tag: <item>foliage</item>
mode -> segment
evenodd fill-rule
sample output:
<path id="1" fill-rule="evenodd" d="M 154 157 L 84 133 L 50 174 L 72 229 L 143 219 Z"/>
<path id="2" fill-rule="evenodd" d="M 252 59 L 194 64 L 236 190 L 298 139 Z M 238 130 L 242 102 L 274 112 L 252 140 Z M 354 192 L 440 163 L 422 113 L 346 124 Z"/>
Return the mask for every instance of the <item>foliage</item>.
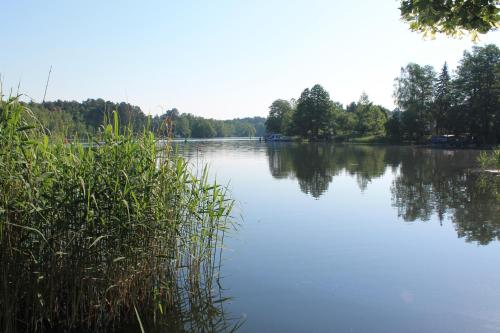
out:
<path id="1" fill-rule="evenodd" d="M 476 39 L 478 33 L 484 34 L 500 26 L 500 8 L 497 0 L 402 0 L 400 4 L 400 10 L 402 19 L 410 24 L 411 30 L 422 32 L 426 34 L 444 33 L 450 35 L 458 35 L 462 34 L 464 30 L 472 32 L 472 37 Z"/>
<path id="2" fill-rule="evenodd" d="M 404 139 L 416 141 L 422 141 L 432 134 L 454 134 L 463 137 L 464 141 L 481 144 L 500 142 L 500 49 L 495 45 L 490 44 L 483 47 L 473 47 L 472 52 L 465 51 L 454 77 L 449 76 L 447 64 L 444 65 L 437 79 L 431 66 L 421 66 L 417 64 L 409 64 L 401 70 L 401 74 L 395 81 L 394 97 L 401 111 L 399 118 L 399 129 L 396 128 L 396 119 L 391 120 L 391 134 L 398 133 Z"/>
<path id="3" fill-rule="evenodd" d="M 435 80 L 435 72 L 431 66 L 421 66 L 417 64 L 411 63 L 401 69 L 400 77 L 396 78 L 395 83 L 395 90 L 394 94 L 397 104 L 402 111 L 402 126 L 409 139 L 413 140 L 417 140 L 431 133 L 432 127 L 432 117 L 431 110 L 433 103 L 433 95 Z"/>
<path id="4" fill-rule="evenodd" d="M 52 102 L 37 103 L 31 102 L 28 106 L 45 127 L 53 134 L 63 135 L 71 138 L 78 136 L 84 138 L 89 135 L 97 134 L 105 119 L 110 117 L 113 112 L 117 112 L 119 119 L 119 126 L 123 129 L 131 125 L 134 132 L 139 133 L 146 125 L 148 121 L 148 117 L 143 113 L 139 107 L 131 105 L 127 103 L 115 103 L 99 99 L 88 99 L 82 102 L 70 101 L 63 101 L 59 100 Z"/>
<path id="5" fill-rule="evenodd" d="M 432 115 L 435 122 L 435 133 L 439 135 L 439 134 L 443 134 L 448 133 L 451 128 L 452 128 L 450 123 L 451 117 L 452 90 L 451 83 L 451 79 L 448 71 L 448 67 L 446 62 L 445 62 L 439 75 L 437 79 L 435 87 L 434 100 L 434 104 L 432 110 Z"/>
<path id="6" fill-rule="evenodd" d="M 482 167 L 486 169 L 487 168 L 492 168 L 496 170 L 500 170 L 500 149 L 496 149 L 490 154 L 483 152 L 480 156 L 479 161 Z"/>
<path id="7" fill-rule="evenodd" d="M 286 134 L 291 132 L 291 127 L 292 119 L 294 111 L 290 102 L 285 100 L 278 99 L 273 102 L 269 108 L 269 114 L 266 121 L 266 131 L 269 133 L 281 133 Z"/>
<path id="8" fill-rule="evenodd" d="M 372 134 L 383 134 L 385 130 L 385 124 L 387 120 L 387 114 L 383 111 L 381 107 L 374 105 L 369 100 L 368 96 L 364 92 L 360 98 L 359 102 L 357 103 L 356 108 L 354 112 L 357 117 L 357 124 L 356 128 L 359 134 L 363 135 Z"/>
<path id="9" fill-rule="evenodd" d="M 302 93 L 297 102 L 297 108 L 293 116 L 294 125 L 299 135 L 312 139 L 328 138 L 332 136 L 332 133 L 330 125 L 330 113 L 333 103 L 330 99 L 329 93 L 321 86 L 317 84 L 310 89 L 306 88 Z"/>
<path id="10" fill-rule="evenodd" d="M 196 119 L 198 120 L 192 122 L 192 126 L 191 135 L 196 138 L 211 138 L 216 137 L 217 133 L 215 129 L 212 125 L 212 123 L 205 119 Z"/>
<path id="11" fill-rule="evenodd" d="M 500 139 L 500 89 L 498 89 L 500 80 L 500 49 L 495 45 L 491 44 L 484 47 L 473 47 L 472 53 L 465 51 L 462 59 L 457 70 L 457 74 L 454 82 L 455 118 L 451 120 L 464 132 L 470 133 L 480 142 L 498 142 Z"/>
<path id="12" fill-rule="evenodd" d="M 398 108 L 392 112 L 381 106 L 373 104 L 364 92 L 357 102 L 352 102 L 344 108 L 340 103 L 331 101 L 328 92 L 319 85 L 304 90 L 296 104 L 280 99 L 273 102 L 266 124 L 268 132 L 278 132 L 290 135 L 295 135 L 312 140 L 348 140 L 358 137 L 376 137 L 380 142 L 380 136 L 387 135 L 391 141 L 426 142 L 433 135 L 456 135 L 459 142 L 480 144 L 500 142 L 500 49 L 495 45 L 491 44 L 483 47 L 474 46 L 471 52 L 465 51 L 454 76 L 450 75 L 448 66 L 445 62 L 438 76 L 432 66 L 410 63 L 401 69 L 400 76 L 395 79 L 393 95 Z"/>
<path id="13" fill-rule="evenodd" d="M 109 118 L 113 112 L 117 112 L 119 117 L 119 125 L 122 129 L 130 127 L 135 135 L 141 134 L 144 127 L 149 126 L 156 135 L 165 136 L 165 124 L 167 120 L 172 123 L 172 133 L 175 137 L 186 138 L 192 137 L 199 138 L 224 137 L 237 136 L 241 137 L 258 136 L 263 136 L 265 132 L 265 118 L 259 117 L 224 120 L 207 119 L 190 114 L 181 113 L 175 108 L 166 111 L 162 115 L 151 117 L 145 115 L 139 107 L 124 103 L 115 103 L 98 99 L 89 99 L 83 102 L 69 101 L 61 101 L 38 103 L 30 102 L 28 106 L 51 135 L 70 138 L 84 138 L 98 133 L 105 118 Z"/>
<path id="14" fill-rule="evenodd" d="M 266 122 L 267 132 L 271 133 L 276 132 L 291 135 L 297 135 L 310 140 L 321 140 L 362 135 L 380 135 L 385 134 L 385 126 L 388 110 L 371 102 L 366 94 L 362 95 L 359 103 L 351 102 L 346 111 L 340 103 L 331 101 L 328 92 L 318 84 L 311 89 L 305 89 L 296 103 L 280 99 L 273 102 Z"/>
<path id="15" fill-rule="evenodd" d="M 355 113 L 345 111 L 339 103 L 334 103 L 334 104 L 331 110 L 332 124 L 332 129 L 335 136 L 348 136 L 355 132 L 359 122 Z"/>
<path id="16" fill-rule="evenodd" d="M 173 154 L 169 145 L 159 146 L 152 133 L 144 130 L 140 135 L 132 136 L 132 127 L 119 132 L 119 112 L 114 112 L 112 124 L 105 125 L 86 146 L 76 142 L 65 144 L 45 134 L 31 110 L 14 98 L 0 101 L 0 267 L 0 330 L 4 332 L 57 330 L 64 331 L 82 330 L 91 331 L 107 330 L 135 320 L 137 314 L 152 322 L 165 325 L 172 330 L 218 331 L 222 329 L 221 312 L 214 297 L 212 283 L 216 273 L 216 254 L 220 253 L 224 233 L 231 225 L 228 219 L 232 206 L 224 188 L 209 182 L 206 170 L 198 177 L 191 173 L 185 160 Z M 188 319 L 196 308 L 200 307 L 199 322 L 195 324 Z M 189 325 L 202 325 L 196 328 Z"/>
<path id="17" fill-rule="evenodd" d="M 400 141 L 402 138 L 401 111 L 397 110 L 390 115 L 385 125 L 387 135 L 392 139 L 395 140 Z"/>

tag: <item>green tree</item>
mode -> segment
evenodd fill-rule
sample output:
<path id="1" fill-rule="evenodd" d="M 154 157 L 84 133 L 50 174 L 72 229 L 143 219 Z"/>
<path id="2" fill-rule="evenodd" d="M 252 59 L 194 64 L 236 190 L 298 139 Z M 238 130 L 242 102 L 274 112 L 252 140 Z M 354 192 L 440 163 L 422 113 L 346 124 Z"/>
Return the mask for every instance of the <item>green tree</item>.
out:
<path id="1" fill-rule="evenodd" d="M 401 69 L 401 73 L 399 77 L 395 79 L 395 88 L 394 95 L 396 103 L 402 112 L 402 126 L 407 137 L 412 140 L 421 140 L 425 135 L 430 134 L 432 127 L 432 114 L 431 110 L 433 103 L 435 76 L 435 72 L 432 66 L 421 66 L 417 64 L 411 63 Z"/>
<path id="2" fill-rule="evenodd" d="M 169 110 L 168 110 L 165 112 L 165 116 L 172 119 L 174 122 L 178 117 L 179 119 L 180 114 L 177 108 L 173 108 Z"/>
<path id="3" fill-rule="evenodd" d="M 473 47 L 472 53 L 465 51 L 457 70 L 457 76 L 454 83 L 454 93 L 457 101 L 456 112 L 460 112 L 462 116 L 462 121 L 465 130 L 473 135 L 478 142 L 496 142 L 500 141 L 500 96 L 498 86 L 500 78 L 498 69 L 500 65 L 500 49 L 495 45 L 491 44 L 484 47 Z"/>
<path id="4" fill-rule="evenodd" d="M 445 62 L 440 73 L 436 82 L 435 97 L 435 101 L 433 109 L 433 114 L 435 125 L 435 133 L 439 135 L 439 134 L 446 133 L 451 129 L 450 118 L 451 107 L 452 97 L 452 91 L 451 80 L 450 76 L 448 72 L 448 67 L 446 62 Z"/>
<path id="5" fill-rule="evenodd" d="M 256 131 L 254 127 L 250 124 L 241 122 L 243 123 L 237 123 L 235 127 L 235 136 L 242 137 L 251 137 L 255 136 Z"/>
<path id="6" fill-rule="evenodd" d="M 291 103 L 289 101 L 278 99 L 273 102 L 269 108 L 269 115 L 266 121 L 266 129 L 268 133 L 289 133 L 290 125 L 292 121 L 293 111 Z"/>
<path id="7" fill-rule="evenodd" d="M 363 92 L 360 97 L 359 101 L 356 105 L 355 113 L 357 117 L 357 124 L 356 128 L 359 133 L 363 135 L 379 134 L 383 133 L 385 129 L 385 125 L 387 118 L 386 114 L 382 111 L 381 107 L 374 105 L 369 99 L 367 94 Z"/>
<path id="8" fill-rule="evenodd" d="M 331 118 L 331 108 L 333 104 L 327 91 L 321 86 L 317 84 L 310 89 L 305 89 L 301 95 L 297 102 L 297 109 L 293 117 L 293 124 L 299 135 L 312 139 L 318 139 L 332 137 Z"/>
<path id="9" fill-rule="evenodd" d="M 349 112 L 354 113 L 356 109 L 357 105 L 356 102 L 352 102 L 346 107 L 346 111 Z"/>
<path id="10" fill-rule="evenodd" d="M 189 120 L 186 116 L 179 116 L 175 121 L 175 135 L 179 137 L 187 138 L 191 136 L 191 131 L 190 127 Z"/>
<path id="11" fill-rule="evenodd" d="M 216 136 L 217 134 L 216 130 L 214 128 L 210 122 L 206 119 L 200 118 L 194 120 L 194 122 L 192 122 L 191 133 L 192 137 L 199 138 L 212 138 Z"/>
<path id="12" fill-rule="evenodd" d="M 401 129 L 401 113 L 399 110 L 395 110 L 388 118 L 388 120 L 385 125 L 386 132 L 389 137 L 394 140 L 400 140 L 402 136 Z"/>
<path id="13" fill-rule="evenodd" d="M 470 31 L 475 40 L 478 33 L 484 34 L 500 26 L 500 12 L 499 5 L 497 0 L 404 0 L 400 2 L 400 10 L 402 19 L 410 24 L 410 29 L 427 34 L 444 33 L 450 35 L 460 35 L 464 31 Z"/>
<path id="14" fill-rule="evenodd" d="M 334 136 L 350 136 L 355 129 L 357 124 L 357 117 L 353 112 L 349 112 L 343 109 L 341 105 L 335 102 L 331 110 L 331 124 L 333 131 Z"/>

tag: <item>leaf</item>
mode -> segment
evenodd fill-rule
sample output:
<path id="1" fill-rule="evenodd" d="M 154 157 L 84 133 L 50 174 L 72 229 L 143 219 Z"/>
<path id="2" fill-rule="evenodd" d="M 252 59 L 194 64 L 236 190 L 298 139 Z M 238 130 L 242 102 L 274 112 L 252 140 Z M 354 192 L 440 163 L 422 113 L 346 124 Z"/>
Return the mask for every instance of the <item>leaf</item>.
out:
<path id="1" fill-rule="evenodd" d="M 99 242 L 102 239 L 110 236 L 108 235 L 102 235 L 98 237 L 97 237 L 92 243 L 89 247 L 89 249 L 96 245 L 98 241 Z"/>
<path id="2" fill-rule="evenodd" d="M 145 333 L 145 331 L 140 317 L 136 307 L 134 303 L 134 308 L 136 316 L 138 320 L 139 325 L 142 333 Z"/>
<path id="3" fill-rule="evenodd" d="M 18 132 L 21 132 L 26 130 L 33 129 L 36 127 L 32 125 L 28 125 L 26 126 L 22 126 L 18 128 L 17 129 Z"/>

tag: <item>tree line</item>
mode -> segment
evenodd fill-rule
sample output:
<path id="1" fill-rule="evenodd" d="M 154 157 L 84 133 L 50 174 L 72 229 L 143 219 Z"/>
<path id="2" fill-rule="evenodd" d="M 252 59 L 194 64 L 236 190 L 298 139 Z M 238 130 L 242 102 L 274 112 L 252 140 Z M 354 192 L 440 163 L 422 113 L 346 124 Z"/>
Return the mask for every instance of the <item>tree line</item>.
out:
<path id="1" fill-rule="evenodd" d="M 288 100 L 279 99 L 273 102 L 269 108 L 269 115 L 266 121 L 266 129 L 268 133 L 280 133 L 288 135 L 296 135 L 307 139 L 318 140 L 375 135 L 398 141 L 424 142 L 434 135 L 453 134 L 471 142 L 480 143 L 500 143 L 500 50 L 494 43 L 483 47 L 475 46 L 471 51 L 465 51 L 456 70 L 450 73 L 446 62 L 438 75 L 431 65 L 410 63 L 401 69 L 400 76 L 395 79 L 393 94 L 397 108 L 391 111 L 370 101 L 364 92 L 358 102 L 353 102 L 345 107 L 340 103 L 332 101 L 328 92 L 319 85 L 304 90 L 298 100 Z"/>
<path id="2" fill-rule="evenodd" d="M 388 134 L 394 137 L 408 140 L 421 141 L 430 135 L 452 134 L 462 136 L 471 142 L 482 143 L 500 143 L 500 50 L 494 43 L 483 47 L 473 47 L 472 52 L 465 51 L 456 70 L 450 74 L 447 64 L 444 64 L 438 75 L 432 66 L 423 66 L 412 63 L 401 69 L 401 74 L 395 81 L 394 97 L 399 110 L 393 114 L 388 125 Z"/>
<path id="3" fill-rule="evenodd" d="M 230 137 L 238 136 L 242 137 L 261 136 L 265 134 L 265 117 L 251 117 L 226 120 L 207 119 L 187 113 L 181 113 L 175 108 L 166 111 L 162 114 L 152 117 L 145 114 L 139 107 L 124 102 L 116 103 L 99 99 L 88 99 L 82 102 L 57 100 L 49 102 L 39 103 L 32 102 L 28 104 L 36 119 L 51 133 L 69 138 L 79 137 L 83 138 L 98 132 L 113 112 L 117 111 L 120 128 L 129 128 L 135 133 L 141 133 L 146 127 L 159 136 L 169 135 L 180 138 L 197 138 Z"/>
<path id="4" fill-rule="evenodd" d="M 168 120 L 172 122 L 172 129 L 175 137 L 188 138 L 190 137 L 195 138 L 232 137 L 248 137 L 263 136 L 265 133 L 265 117 L 253 117 L 239 118 L 228 120 L 224 120 L 208 119 L 191 114 L 185 113 L 180 114 L 178 110 L 174 108 L 166 112 L 161 116 L 153 118 L 153 122 L 156 126 L 160 126 Z"/>
<path id="5" fill-rule="evenodd" d="M 269 115 L 266 121 L 266 128 L 268 133 L 280 133 L 288 135 L 295 135 L 314 140 L 321 140 L 356 135 L 379 135 L 384 134 L 389 110 L 370 101 L 366 93 L 362 94 L 358 102 L 353 102 L 344 108 L 342 104 L 331 100 L 329 94 L 322 86 L 317 84 L 310 89 L 308 88 L 304 90 L 298 100 L 289 101 L 281 99 L 274 101 L 270 107 Z"/>

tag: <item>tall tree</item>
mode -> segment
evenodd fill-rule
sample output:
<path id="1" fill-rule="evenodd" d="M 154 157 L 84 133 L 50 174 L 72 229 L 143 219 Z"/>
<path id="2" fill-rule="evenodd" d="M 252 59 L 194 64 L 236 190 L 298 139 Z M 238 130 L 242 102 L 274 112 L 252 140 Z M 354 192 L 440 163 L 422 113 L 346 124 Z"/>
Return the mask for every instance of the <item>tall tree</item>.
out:
<path id="1" fill-rule="evenodd" d="M 450 122 L 451 119 L 450 114 L 452 97 L 451 94 L 451 79 L 448 71 L 448 67 L 446 62 L 445 62 L 440 73 L 436 82 L 435 97 L 435 102 L 433 110 L 433 114 L 435 123 L 435 133 L 439 135 L 440 134 L 447 132 L 451 129 Z"/>
<path id="2" fill-rule="evenodd" d="M 292 104 L 288 101 L 279 99 L 273 102 L 269 108 L 269 115 L 266 121 L 266 129 L 268 133 L 285 133 L 289 132 L 290 125 L 292 120 L 293 112 Z"/>
<path id="3" fill-rule="evenodd" d="M 387 135 L 392 139 L 395 140 L 401 140 L 402 135 L 401 130 L 402 130 L 401 121 L 401 111 L 398 110 L 400 109 L 395 109 L 388 118 L 388 120 L 385 125 Z"/>
<path id="4" fill-rule="evenodd" d="M 385 128 L 385 124 L 387 120 L 387 116 L 386 115 L 379 106 L 373 105 L 368 96 L 364 91 L 356 105 L 355 113 L 357 117 L 357 130 L 360 134 L 365 135 L 375 134 L 375 135 L 384 133 Z"/>
<path id="5" fill-rule="evenodd" d="M 496 45 L 491 44 L 484 47 L 473 47 L 472 53 L 465 51 L 462 59 L 457 70 L 457 76 L 455 82 L 455 91 L 456 97 L 460 104 L 456 108 L 466 116 L 466 130 L 472 134 L 478 142 L 494 142 L 500 139 L 500 124 L 499 120 L 500 112 L 500 97 L 498 87 L 499 82 L 500 50 Z"/>
<path id="6" fill-rule="evenodd" d="M 333 104 L 327 91 L 321 86 L 318 84 L 309 89 L 305 89 L 301 95 L 297 102 L 297 109 L 294 114 L 293 121 L 295 127 L 299 135 L 312 139 L 317 139 L 330 137 L 333 134 L 330 126 L 331 114 L 331 108 Z"/>
<path id="7" fill-rule="evenodd" d="M 411 63 L 401 69 L 400 77 L 395 79 L 395 88 L 394 95 L 396 103 L 403 113 L 402 116 L 402 124 L 406 132 L 411 140 L 421 140 L 427 134 L 431 134 L 432 124 L 432 116 L 431 109 L 433 105 L 433 94 L 435 79 L 435 73 L 432 66 L 421 66 L 417 64 Z"/>

